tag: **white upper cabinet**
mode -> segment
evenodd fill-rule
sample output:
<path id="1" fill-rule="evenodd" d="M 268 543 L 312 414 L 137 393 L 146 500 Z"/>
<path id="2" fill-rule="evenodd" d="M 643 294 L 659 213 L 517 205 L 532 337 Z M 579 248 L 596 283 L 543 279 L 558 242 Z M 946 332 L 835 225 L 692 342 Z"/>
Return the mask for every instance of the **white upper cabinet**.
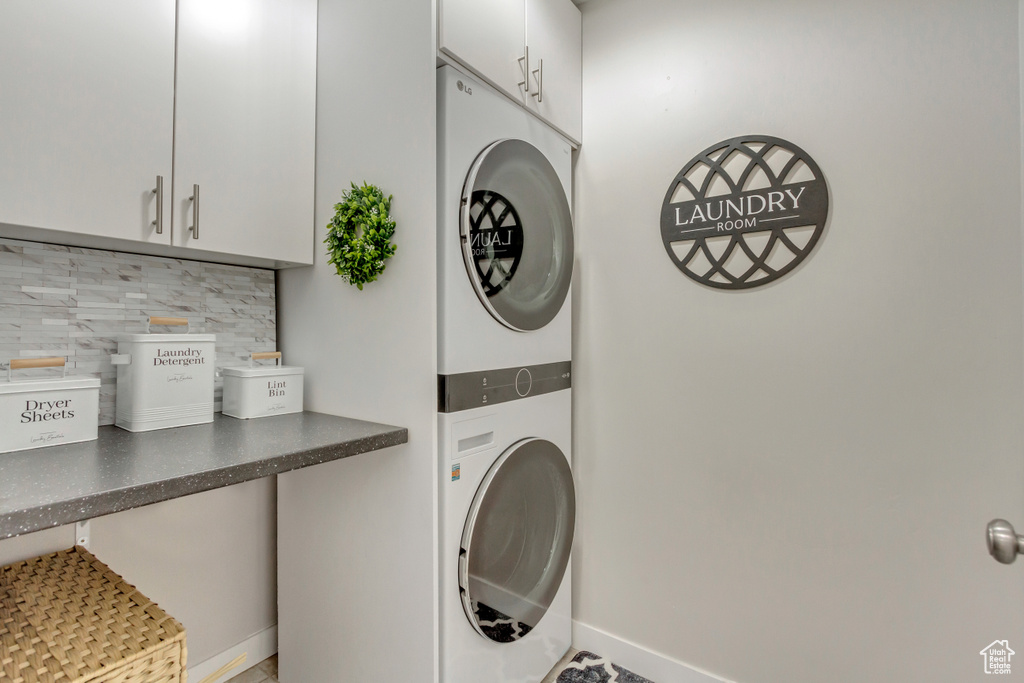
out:
<path id="1" fill-rule="evenodd" d="M 175 0 L 1 0 L 0 5 L 0 223 L 158 244 L 170 244 L 169 208 L 172 162 Z M 162 229 L 153 224 L 158 216 L 156 176 L 163 177 Z"/>
<path id="2" fill-rule="evenodd" d="M 526 39 L 529 50 L 529 92 L 526 101 L 529 108 L 578 143 L 582 140 L 582 91 L 581 12 L 570 0 L 526 0 Z"/>
<path id="3" fill-rule="evenodd" d="M 442 54 L 469 68 L 499 89 L 516 98 L 520 97 L 523 72 L 522 59 L 525 53 L 526 8 L 524 0 L 442 0 L 439 4 L 439 48 Z"/>
<path id="4" fill-rule="evenodd" d="M 174 217 L 173 244 L 206 252 L 227 253 L 290 263 L 313 263 L 317 0 L 179 0 L 175 130 Z M 192 200 L 196 184 L 199 188 L 199 201 Z"/>
<path id="5" fill-rule="evenodd" d="M 309 264 L 313 261 L 317 0 L 42 0 L 0 0 L 0 235 L 266 266 Z M 191 200 L 195 184 L 200 188 L 198 204 Z"/>
<path id="6" fill-rule="evenodd" d="M 463 66 L 501 90 L 577 143 L 582 141 L 581 14 L 571 0 L 440 0 L 438 46 L 442 58 Z"/>

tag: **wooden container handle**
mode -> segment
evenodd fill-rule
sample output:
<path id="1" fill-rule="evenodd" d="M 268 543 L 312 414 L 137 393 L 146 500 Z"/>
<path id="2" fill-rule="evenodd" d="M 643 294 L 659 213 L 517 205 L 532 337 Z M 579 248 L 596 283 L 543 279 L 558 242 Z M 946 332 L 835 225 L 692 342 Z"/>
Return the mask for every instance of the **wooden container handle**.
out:
<path id="1" fill-rule="evenodd" d="M 198 683 L 215 683 L 220 678 L 228 672 L 244 663 L 246 659 L 247 653 L 243 653 L 227 664 L 203 679 Z"/>
<path id="2" fill-rule="evenodd" d="M 154 316 L 149 318 L 149 324 L 152 325 L 175 326 L 185 326 L 189 324 L 188 318 Z"/>
<path id="3" fill-rule="evenodd" d="M 283 354 L 279 351 L 276 352 L 258 352 L 250 354 L 253 360 L 281 359 Z"/>
<path id="4" fill-rule="evenodd" d="M 63 367 L 66 363 L 66 357 L 49 357 L 45 358 L 23 359 L 12 359 L 10 362 L 10 370 L 21 369 L 46 368 L 49 367 Z"/>

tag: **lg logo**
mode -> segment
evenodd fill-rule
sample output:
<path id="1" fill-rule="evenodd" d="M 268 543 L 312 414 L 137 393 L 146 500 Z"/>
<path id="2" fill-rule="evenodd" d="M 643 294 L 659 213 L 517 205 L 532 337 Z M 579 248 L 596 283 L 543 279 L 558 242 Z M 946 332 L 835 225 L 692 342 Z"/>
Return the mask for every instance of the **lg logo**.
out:
<path id="1" fill-rule="evenodd" d="M 471 96 L 472 95 L 472 91 L 471 87 L 467 86 L 460 79 L 457 83 L 457 87 L 459 91 L 462 91 Z"/>

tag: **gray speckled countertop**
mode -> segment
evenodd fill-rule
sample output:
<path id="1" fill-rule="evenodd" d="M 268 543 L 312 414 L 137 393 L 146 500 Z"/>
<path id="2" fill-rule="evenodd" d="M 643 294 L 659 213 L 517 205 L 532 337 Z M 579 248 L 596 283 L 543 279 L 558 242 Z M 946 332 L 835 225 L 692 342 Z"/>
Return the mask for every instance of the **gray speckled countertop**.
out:
<path id="1" fill-rule="evenodd" d="M 216 415 L 213 423 L 136 433 L 109 426 L 101 427 L 95 441 L 0 454 L 0 538 L 6 538 L 322 463 L 407 442 L 409 432 L 404 428 L 309 412 L 245 420 Z"/>

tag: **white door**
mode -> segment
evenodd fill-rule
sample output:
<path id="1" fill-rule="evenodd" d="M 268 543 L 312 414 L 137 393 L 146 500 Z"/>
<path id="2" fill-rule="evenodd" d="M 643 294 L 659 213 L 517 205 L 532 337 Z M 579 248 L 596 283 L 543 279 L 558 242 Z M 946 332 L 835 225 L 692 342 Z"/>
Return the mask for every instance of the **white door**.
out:
<path id="1" fill-rule="evenodd" d="M 515 331 L 531 331 L 544 327 L 558 314 L 568 292 L 573 268 L 573 229 L 569 205 L 558 175 L 543 153 L 525 141 L 508 139 L 495 142 L 482 151 L 472 165 L 464 185 L 461 202 L 460 226 L 463 255 L 469 279 L 480 301 L 496 320 Z"/>
<path id="2" fill-rule="evenodd" d="M 90 0 L 5 0 L 0 3 L 0 223 L 165 244 L 171 239 L 166 209 L 169 205 L 173 124 L 175 0 Z M 158 207 L 157 175 L 165 181 L 164 206 Z M 163 226 L 154 223 L 162 212 Z"/>
<path id="3" fill-rule="evenodd" d="M 526 438 L 512 445 L 494 462 L 481 483 L 470 507 L 461 542 L 459 562 L 459 585 L 464 611 L 472 626 L 481 635 L 497 643 L 513 643 L 529 634 L 548 611 L 558 591 L 568 564 L 575 526 L 575 489 L 567 457 L 553 442 L 537 438 Z"/>
<path id="4" fill-rule="evenodd" d="M 529 108 L 573 140 L 580 142 L 582 138 L 582 31 L 580 10 L 569 0 L 526 0 L 526 39 L 530 55 L 529 93 L 525 100 Z"/>
<path id="5" fill-rule="evenodd" d="M 290 263 L 311 263 L 313 254 L 313 209 L 315 130 L 316 0 L 180 0 L 178 18 L 178 61 L 175 129 L 174 244 L 206 251 L 273 259 Z"/>
<path id="6" fill-rule="evenodd" d="M 524 0 L 498 0 L 487 2 L 476 0 L 443 0 L 439 5 L 439 49 L 516 99 L 522 98 L 519 82 L 523 80 L 523 64 L 526 20 Z"/>

